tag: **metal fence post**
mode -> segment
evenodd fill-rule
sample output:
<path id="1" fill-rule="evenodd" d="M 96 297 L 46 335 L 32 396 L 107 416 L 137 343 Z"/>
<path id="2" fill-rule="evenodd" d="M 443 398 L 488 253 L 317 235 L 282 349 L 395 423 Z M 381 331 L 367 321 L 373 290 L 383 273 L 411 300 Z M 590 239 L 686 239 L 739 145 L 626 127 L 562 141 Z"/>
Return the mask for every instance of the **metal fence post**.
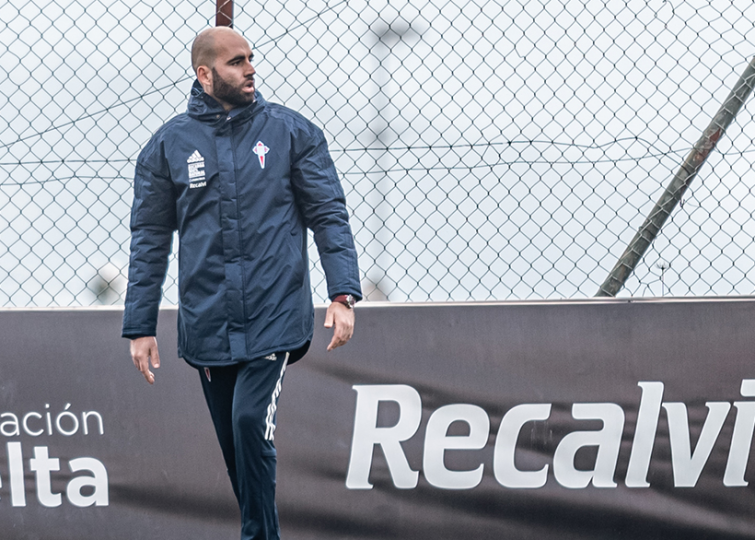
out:
<path id="1" fill-rule="evenodd" d="M 755 58 L 753 58 L 728 96 L 685 160 L 660 198 L 596 294 L 597 297 L 615 296 L 624 285 L 674 209 L 708 157 L 751 93 L 755 82 Z"/>

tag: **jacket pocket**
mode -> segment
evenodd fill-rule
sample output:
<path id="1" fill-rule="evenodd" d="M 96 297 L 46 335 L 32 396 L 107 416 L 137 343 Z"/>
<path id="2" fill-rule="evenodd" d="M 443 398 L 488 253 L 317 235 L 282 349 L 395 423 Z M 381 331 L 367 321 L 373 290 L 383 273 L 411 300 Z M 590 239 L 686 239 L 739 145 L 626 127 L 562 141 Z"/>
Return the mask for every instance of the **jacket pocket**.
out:
<path id="1" fill-rule="evenodd" d="M 304 278 L 304 274 L 306 270 L 305 265 L 304 247 L 302 245 L 303 241 L 301 231 L 295 229 L 290 231 L 287 239 L 289 248 L 291 252 L 292 262 L 292 279 L 297 283 L 301 283 Z"/>

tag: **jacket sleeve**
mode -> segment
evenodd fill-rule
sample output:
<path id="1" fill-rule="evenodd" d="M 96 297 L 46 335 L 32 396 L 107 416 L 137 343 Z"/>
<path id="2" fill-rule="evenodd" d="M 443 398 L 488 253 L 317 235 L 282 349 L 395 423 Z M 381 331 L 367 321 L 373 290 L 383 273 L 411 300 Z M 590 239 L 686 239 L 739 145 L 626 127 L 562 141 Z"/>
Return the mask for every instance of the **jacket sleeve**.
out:
<path id="1" fill-rule="evenodd" d="M 166 163 L 153 139 L 139 156 L 135 170 L 134 195 L 130 224 L 131 232 L 129 279 L 124 311 L 122 337 L 156 336 L 157 315 L 162 294 L 162 287 L 166 274 L 173 233 L 176 228 L 176 196 Z"/>
<path id="2" fill-rule="evenodd" d="M 299 209 L 304 218 L 305 225 L 313 231 L 323 270 L 327 279 L 328 295 L 331 299 L 340 294 L 352 294 L 358 299 L 362 298 L 356 251 L 352 232 L 349 225 L 345 197 L 333 162 L 329 153 L 324 135 L 320 129 L 311 124 L 301 137 L 295 135 L 293 144 L 296 151 L 292 168 L 292 182 Z"/>

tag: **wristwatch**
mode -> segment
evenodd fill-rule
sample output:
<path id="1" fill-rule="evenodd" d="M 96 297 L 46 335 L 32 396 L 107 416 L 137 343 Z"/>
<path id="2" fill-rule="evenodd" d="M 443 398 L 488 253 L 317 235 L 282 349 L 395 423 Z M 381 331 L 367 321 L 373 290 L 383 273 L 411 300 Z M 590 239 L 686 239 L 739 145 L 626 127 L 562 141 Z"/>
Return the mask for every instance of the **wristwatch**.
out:
<path id="1" fill-rule="evenodd" d="M 356 300 L 354 296 L 350 294 L 342 294 L 344 295 L 339 295 L 335 297 L 332 301 L 344 304 L 344 305 L 352 310 L 356 303 Z"/>

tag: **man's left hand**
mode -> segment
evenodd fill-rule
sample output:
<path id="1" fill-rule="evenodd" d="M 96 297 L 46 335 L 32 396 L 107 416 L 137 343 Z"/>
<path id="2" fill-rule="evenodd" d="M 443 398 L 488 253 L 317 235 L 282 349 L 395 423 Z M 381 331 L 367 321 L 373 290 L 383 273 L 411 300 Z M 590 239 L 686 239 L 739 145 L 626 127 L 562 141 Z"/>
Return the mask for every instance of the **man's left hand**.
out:
<path id="1" fill-rule="evenodd" d="M 347 343 L 353 334 L 355 318 L 354 315 L 354 310 L 339 302 L 332 302 L 327 309 L 325 320 L 325 328 L 334 328 L 333 338 L 327 348 L 330 351 Z"/>

